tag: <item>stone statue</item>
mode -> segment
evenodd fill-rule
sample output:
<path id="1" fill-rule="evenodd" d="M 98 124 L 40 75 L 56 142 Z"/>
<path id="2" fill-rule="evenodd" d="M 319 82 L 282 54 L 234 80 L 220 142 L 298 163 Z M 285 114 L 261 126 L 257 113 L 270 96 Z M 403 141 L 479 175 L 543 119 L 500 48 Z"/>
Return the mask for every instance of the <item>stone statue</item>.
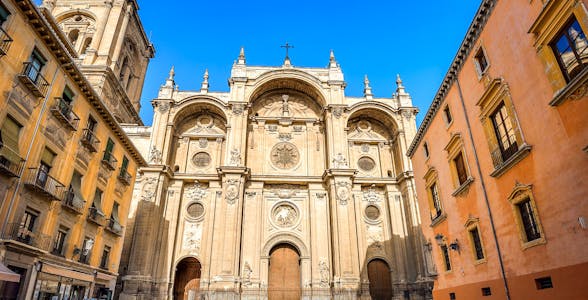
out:
<path id="1" fill-rule="evenodd" d="M 338 153 L 332 161 L 333 163 L 333 167 L 336 168 L 346 168 L 348 167 L 348 163 L 346 158 L 341 154 L 343 153 Z"/>
<path id="2" fill-rule="evenodd" d="M 253 271 L 248 262 L 246 261 L 244 264 L 243 270 L 242 283 L 243 285 L 248 286 L 251 284 L 251 279 L 253 272 Z"/>
<path id="3" fill-rule="evenodd" d="M 324 257 L 320 259 L 319 264 L 319 269 L 320 273 L 321 283 L 320 282 L 321 287 L 328 287 L 330 282 L 329 283 L 330 276 L 329 267 L 326 259 Z"/>
<path id="4" fill-rule="evenodd" d="M 236 149 L 231 150 L 230 163 L 231 166 L 239 166 L 241 162 L 241 157 L 240 150 L 235 148 Z"/>
<path id="5" fill-rule="evenodd" d="M 283 102 L 282 105 L 282 115 L 285 117 L 289 116 L 289 105 L 288 103 L 289 95 L 282 95 Z"/>
<path id="6" fill-rule="evenodd" d="M 152 150 L 151 148 L 149 159 L 150 163 L 159 164 L 161 164 L 162 160 L 162 153 L 154 146 L 152 146 Z"/>

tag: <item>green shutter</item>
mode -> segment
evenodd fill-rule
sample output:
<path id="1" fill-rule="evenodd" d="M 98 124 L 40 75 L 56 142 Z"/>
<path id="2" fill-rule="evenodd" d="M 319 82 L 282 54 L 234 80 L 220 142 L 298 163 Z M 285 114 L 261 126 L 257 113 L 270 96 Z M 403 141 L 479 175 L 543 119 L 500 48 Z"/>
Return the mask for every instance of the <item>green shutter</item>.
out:
<path id="1" fill-rule="evenodd" d="M 41 157 L 41 161 L 48 165 L 48 166 L 52 166 L 54 159 L 56 155 L 51 151 L 49 149 L 45 148 L 43 152 Z"/>
<path id="2" fill-rule="evenodd" d="M 73 100 L 75 95 L 72 90 L 68 87 L 66 86 L 63 92 L 63 94 L 62 96 L 65 101 L 69 103 L 71 103 Z"/>
<path id="3" fill-rule="evenodd" d="M 4 6 L 0 4 L 0 25 L 5 22 L 10 14 L 10 13 Z"/>

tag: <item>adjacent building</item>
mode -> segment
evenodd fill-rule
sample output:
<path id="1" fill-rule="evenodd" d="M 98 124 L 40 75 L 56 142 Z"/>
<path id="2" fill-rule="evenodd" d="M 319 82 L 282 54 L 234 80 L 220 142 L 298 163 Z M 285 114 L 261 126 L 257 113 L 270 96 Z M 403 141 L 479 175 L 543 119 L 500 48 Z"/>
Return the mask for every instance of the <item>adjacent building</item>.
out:
<path id="1" fill-rule="evenodd" d="M 282 65 L 270 67 L 248 66 L 242 49 L 232 68 L 228 92 L 209 91 L 207 72 L 198 91 L 179 90 L 175 82 L 173 68 L 156 98 L 152 100 L 154 114 L 152 126 L 125 126 L 125 130 L 149 162 L 136 182 L 120 269 L 121 281 L 120 299 L 193 299 L 199 294 L 210 299 L 430 299 L 432 264 L 423 246 L 411 164 L 405 154 L 416 131 L 415 116 L 416 110 L 399 77 L 396 92 L 390 99 L 373 96 L 367 77 L 363 97 L 346 97 L 343 73 L 332 52 L 327 67 L 310 68 L 293 66 L 288 56 Z"/>
<path id="2" fill-rule="evenodd" d="M 423 229 L 428 245 L 432 250 L 437 274 L 433 294 L 436 299 L 586 299 L 585 284 L 588 280 L 588 201 L 588 80 L 587 1 L 560 0 L 542 1 L 523 1 L 483 0 L 481 5 L 408 151 L 413 163 Z"/>
<path id="3" fill-rule="evenodd" d="M 137 167 L 147 164 L 120 126 L 119 122 L 141 123 L 137 116 L 139 95 L 147 63 L 154 52 L 137 23 L 136 3 L 129 1 L 106 2 L 84 1 L 47 1 L 39 8 L 30 0 L 1 0 L 0 6 L 0 269 L 3 280 L 0 284 L 0 299 L 82 299 L 91 298 L 110 299 L 115 287 L 124 234 Z M 110 14 L 98 14 L 98 7 Z"/>

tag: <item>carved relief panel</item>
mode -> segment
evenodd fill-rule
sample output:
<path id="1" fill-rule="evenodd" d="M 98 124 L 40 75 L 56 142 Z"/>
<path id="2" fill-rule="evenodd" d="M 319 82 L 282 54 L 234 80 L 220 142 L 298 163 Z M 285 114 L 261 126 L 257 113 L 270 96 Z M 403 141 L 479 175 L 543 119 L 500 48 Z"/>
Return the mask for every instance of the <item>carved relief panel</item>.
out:
<path id="1" fill-rule="evenodd" d="M 348 125 L 348 138 L 350 157 L 350 166 L 358 170 L 358 177 L 384 177 L 388 176 L 388 170 L 392 170 L 392 156 L 390 149 L 389 142 L 391 138 L 391 133 L 384 125 L 373 119 L 357 118 L 355 120 L 351 120 Z"/>
<path id="2" fill-rule="evenodd" d="M 180 210 L 181 221 L 179 230 L 183 234 L 180 236 L 181 242 L 180 250 L 185 253 L 185 252 L 196 255 L 200 254 L 201 249 L 203 229 L 205 222 L 204 222 L 209 202 L 208 199 L 210 194 L 207 186 L 199 183 L 185 185 L 182 195 Z"/>
<path id="3" fill-rule="evenodd" d="M 215 173 L 218 166 L 222 165 L 222 155 L 225 142 L 226 127 L 223 120 L 213 114 L 207 113 L 202 113 L 182 123 L 178 129 L 178 135 L 176 142 L 175 164 L 176 172 L 187 173 Z"/>
<path id="4" fill-rule="evenodd" d="M 264 221 L 266 230 L 266 236 L 268 237 L 276 233 L 286 231 L 302 236 L 306 235 L 306 231 L 308 227 L 306 224 L 307 220 L 304 213 L 308 204 L 308 194 L 306 186 L 286 184 L 278 185 L 267 185 L 263 193 L 264 197 L 265 215 Z"/>

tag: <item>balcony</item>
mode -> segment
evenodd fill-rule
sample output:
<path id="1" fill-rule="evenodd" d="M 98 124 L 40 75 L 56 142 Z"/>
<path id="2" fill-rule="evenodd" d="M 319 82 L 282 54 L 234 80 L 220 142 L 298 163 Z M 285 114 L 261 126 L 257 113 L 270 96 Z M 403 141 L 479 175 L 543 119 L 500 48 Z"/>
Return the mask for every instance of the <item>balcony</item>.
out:
<path id="1" fill-rule="evenodd" d="M 45 171 L 39 168 L 29 168 L 25 174 L 24 182 L 26 186 L 42 195 L 46 196 L 49 200 L 54 201 L 62 201 L 65 193 L 65 186 L 57 180 L 51 176 Z"/>
<path id="2" fill-rule="evenodd" d="M 18 76 L 21 82 L 28 87 L 35 96 L 40 97 L 45 96 L 48 90 L 49 84 L 45 78 L 41 74 L 40 70 L 34 65 L 30 62 L 25 62 L 23 70 Z"/>
<path id="3" fill-rule="evenodd" d="M 94 207 L 92 207 L 89 209 L 88 218 L 87 216 L 88 221 L 89 221 L 99 226 L 104 226 L 106 220 L 105 217 L 104 213 L 100 210 Z"/>
<path id="4" fill-rule="evenodd" d="M 10 46 L 13 41 L 13 40 L 0 26 L 0 57 L 6 55 Z"/>
<path id="5" fill-rule="evenodd" d="M 119 173 L 118 177 L 117 175 L 118 180 L 122 182 L 124 185 L 129 186 L 132 180 L 132 176 L 125 170 L 121 170 Z"/>
<path id="6" fill-rule="evenodd" d="M 21 173 L 24 166 L 25 160 L 20 157 L 19 154 L 6 146 L 3 146 L 0 141 L 0 172 L 5 174 L 11 177 L 19 177 Z"/>
<path id="7" fill-rule="evenodd" d="M 494 170 L 489 176 L 495 177 L 499 177 L 506 172 L 529 154 L 531 149 L 530 145 L 523 143 L 520 147 L 510 147 L 504 151 L 498 147 L 491 151 L 491 156 L 494 166 Z M 512 146 L 516 146 L 516 143 Z"/>
<path id="8" fill-rule="evenodd" d="M 114 155 L 110 152 L 104 151 L 104 154 L 101 162 L 108 170 L 113 171 L 116 167 L 117 161 L 114 157 Z"/>
<path id="9" fill-rule="evenodd" d="M 53 239 L 52 245 L 53 243 L 53 248 L 52 246 L 50 253 L 56 256 L 65 257 L 65 253 L 68 245 L 66 243 L 62 243 L 60 246 L 58 243 L 58 241 L 54 240 Z"/>
<path id="10" fill-rule="evenodd" d="M 109 220 L 108 224 L 109 225 L 105 228 L 109 231 L 119 236 L 122 236 L 123 228 L 119 222 L 111 217 Z"/>
<path id="11" fill-rule="evenodd" d="M 77 129 L 80 118 L 72 111 L 72 107 L 70 103 L 66 102 L 63 98 L 55 98 L 56 102 L 55 105 L 51 109 L 52 114 L 64 125 L 70 129 L 75 131 Z"/>
<path id="12" fill-rule="evenodd" d="M 65 193 L 64 201 L 62 201 L 62 206 L 66 209 L 78 215 L 83 213 L 86 202 L 73 191 L 69 191 Z"/>
<path id="13" fill-rule="evenodd" d="M 19 223 L 11 223 L 7 225 L 7 226 L 5 231 L 3 235 L 3 239 L 7 240 L 11 240 L 28 245 L 29 246 L 37 248 L 41 250 L 48 251 L 51 244 L 51 237 L 48 235 L 35 232 L 30 230 L 24 226 Z"/>
<path id="14" fill-rule="evenodd" d="M 98 146 L 100 142 L 96 137 L 93 131 L 87 128 L 83 130 L 83 133 L 81 139 L 81 141 L 82 145 L 86 147 L 90 152 L 96 152 Z"/>

